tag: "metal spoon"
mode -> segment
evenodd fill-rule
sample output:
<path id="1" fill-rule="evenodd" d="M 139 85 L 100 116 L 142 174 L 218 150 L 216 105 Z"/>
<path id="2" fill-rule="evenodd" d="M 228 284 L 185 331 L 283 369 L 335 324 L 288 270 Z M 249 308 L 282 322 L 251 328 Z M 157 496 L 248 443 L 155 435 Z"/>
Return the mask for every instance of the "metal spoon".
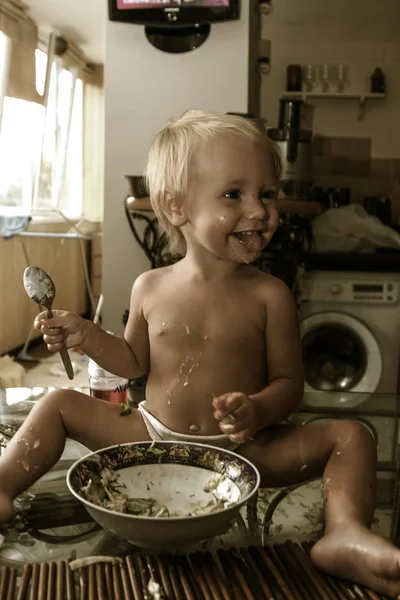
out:
<path id="1" fill-rule="evenodd" d="M 50 276 L 45 271 L 38 267 L 34 266 L 29 266 L 24 270 L 23 281 L 25 290 L 30 298 L 40 305 L 46 308 L 48 312 L 48 318 L 53 318 L 52 306 L 56 291 L 55 286 Z M 71 381 L 74 377 L 74 373 L 70 358 L 66 348 L 64 346 L 60 351 L 61 358 L 68 376 Z"/>

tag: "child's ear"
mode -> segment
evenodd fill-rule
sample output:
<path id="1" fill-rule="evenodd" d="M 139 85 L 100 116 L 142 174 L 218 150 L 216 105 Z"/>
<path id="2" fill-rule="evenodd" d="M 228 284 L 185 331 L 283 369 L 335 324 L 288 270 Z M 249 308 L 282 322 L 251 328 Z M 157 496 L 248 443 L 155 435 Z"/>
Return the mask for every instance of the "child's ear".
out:
<path id="1" fill-rule="evenodd" d="M 184 205 L 183 199 L 178 196 L 175 196 L 166 191 L 164 201 L 164 211 L 168 219 L 174 226 L 179 227 L 183 226 L 187 221 L 187 217 Z"/>

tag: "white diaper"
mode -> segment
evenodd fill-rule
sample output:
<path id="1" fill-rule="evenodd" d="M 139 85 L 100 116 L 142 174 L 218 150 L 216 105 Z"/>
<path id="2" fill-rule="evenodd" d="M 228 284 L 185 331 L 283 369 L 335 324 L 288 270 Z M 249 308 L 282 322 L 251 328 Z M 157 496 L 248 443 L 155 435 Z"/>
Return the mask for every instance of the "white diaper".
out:
<path id="1" fill-rule="evenodd" d="M 185 434 L 171 430 L 164 425 L 147 410 L 147 401 L 141 401 L 138 408 L 141 413 L 148 432 L 152 440 L 161 441 L 192 442 L 206 444 L 233 451 L 237 449 L 241 444 L 231 441 L 227 435 L 223 434 L 218 435 L 200 436 L 192 434 Z"/>

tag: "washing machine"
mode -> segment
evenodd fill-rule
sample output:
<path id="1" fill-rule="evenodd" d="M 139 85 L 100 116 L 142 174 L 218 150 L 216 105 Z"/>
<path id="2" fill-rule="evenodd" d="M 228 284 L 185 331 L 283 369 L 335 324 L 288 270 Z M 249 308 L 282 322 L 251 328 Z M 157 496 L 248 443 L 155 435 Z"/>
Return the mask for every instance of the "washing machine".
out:
<path id="1" fill-rule="evenodd" d="M 380 523 L 378 533 L 387 537 L 394 537 L 394 525 L 392 509 L 392 500 L 396 482 L 397 449 L 399 437 L 398 401 L 400 352 L 400 273 L 389 273 L 330 271 L 311 271 L 305 273 L 300 284 L 299 307 L 300 326 L 305 376 L 305 392 L 300 410 L 289 417 L 292 424 L 302 424 L 329 419 L 346 419 L 357 420 L 370 432 L 377 445 L 377 507 Z M 296 487 L 295 494 L 308 489 L 312 483 Z M 309 506 L 313 499 L 302 500 L 303 505 Z M 270 521 L 279 523 L 279 513 Z M 313 503 L 322 510 L 320 500 Z"/>
<path id="2" fill-rule="evenodd" d="M 399 388 L 400 342 L 400 273 L 380 273 L 325 271 L 313 271 L 305 273 L 301 283 L 299 301 L 299 314 L 305 376 L 305 390 L 362 392 L 366 393 L 377 392 L 391 394 L 396 394 Z"/>

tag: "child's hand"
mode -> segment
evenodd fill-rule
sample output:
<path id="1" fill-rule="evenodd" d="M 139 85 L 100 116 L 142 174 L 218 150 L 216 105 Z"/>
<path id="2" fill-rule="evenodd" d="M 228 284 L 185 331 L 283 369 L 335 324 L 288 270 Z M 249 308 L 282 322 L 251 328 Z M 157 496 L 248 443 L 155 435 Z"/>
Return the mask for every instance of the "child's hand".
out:
<path id="1" fill-rule="evenodd" d="M 40 330 L 43 335 L 43 339 L 46 344 L 49 351 L 54 352 L 60 351 L 64 347 L 69 348 L 82 345 L 86 339 L 87 321 L 81 317 L 73 313 L 60 310 L 53 310 L 53 318 L 47 319 L 47 311 L 43 311 L 36 316 L 34 323 L 35 329 Z"/>
<path id="2" fill-rule="evenodd" d="M 247 442 L 257 430 L 256 423 L 256 417 L 253 403 L 245 393 L 238 392 L 224 394 L 213 399 L 213 405 L 215 409 L 214 416 L 219 422 L 219 426 L 222 432 L 228 436 L 230 440 L 240 443 Z"/>

